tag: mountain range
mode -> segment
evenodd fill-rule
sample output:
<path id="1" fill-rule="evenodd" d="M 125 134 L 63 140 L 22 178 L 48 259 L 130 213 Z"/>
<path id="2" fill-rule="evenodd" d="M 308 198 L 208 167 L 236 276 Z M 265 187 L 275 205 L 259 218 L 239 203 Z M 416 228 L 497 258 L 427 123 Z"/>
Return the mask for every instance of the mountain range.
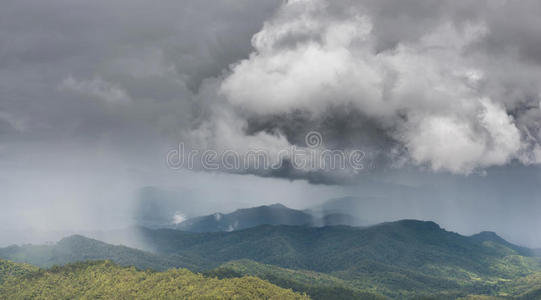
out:
<path id="1" fill-rule="evenodd" d="M 202 224 L 207 224 L 209 232 L 190 232 L 173 229 L 154 229 L 135 227 L 117 231 L 111 237 L 126 246 L 115 246 L 80 236 L 68 237 L 53 245 L 35 246 L 31 245 L 15 246 L 0 249 L 0 258 L 29 263 L 43 267 L 79 261 L 109 259 L 121 265 L 147 269 L 161 270 L 182 267 L 211 276 L 229 278 L 250 275 L 259 277 L 279 286 L 306 294 L 315 299 L 328 299 L 330 294 L 337 299 L 407 299 L 419 297 L 434 297 L 438 299 L 455 299 L 479 294 L 495 296 L 532 296 L 541 282 L 541 261 L 535 251 L 509 243 L 494 233 L 484 232 L 471 236 L 464 236 L 444 229 L 431 221 L 407 220 L 384 223 L 367 227 L 335 226 L 315 227 L 304 222 L 310 216 L 302 211 L 296 225 L 259 225 L 245 221 L 242 225 L 249 228 L 230 231 L 220 231 L 227 224 L 201 218 L 197 228 L 204 228 Z M 271 216 L 271 221 L 277 220 L 273 212 L 288 209 L 282 206 L 275 205 L 238 211 L 229 218 L 242 216 L 242 221 Z M 293 219 L 279 217 L 287 223 Z M 143 248 L 138 250 L 128 246 Z M 300 211 L 294 211 L 293 217 Z"/>

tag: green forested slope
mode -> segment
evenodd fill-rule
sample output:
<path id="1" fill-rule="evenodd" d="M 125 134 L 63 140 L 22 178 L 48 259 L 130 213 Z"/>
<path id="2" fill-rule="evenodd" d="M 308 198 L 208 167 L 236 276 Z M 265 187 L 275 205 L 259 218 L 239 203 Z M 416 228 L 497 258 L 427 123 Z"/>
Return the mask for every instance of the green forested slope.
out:
<path id="1" fill-rule="evenodd" d="M 121 267 L 110 262 L 91 262 L 77 263 L 59 267 L 54 267 L 48 270 L 35 270 L 16 275 L 11 274 L 3 276 L 4 281 L 0 286 L 0 299 L 125 299 L 277 299 L 308 299 L 308 297 L 279 287 L 255 277 L 248 277 L 225 279 L 208 278 L 191 272 L 185 269 L 174 269 L 164 272 L 139 271 L 134 268 Z"/>
<path id="2" fill-rule="evenodd" d="M 385 273 L 381 274 L 382 283 L 374 283 L 374 279 L 371 275 L 366 276 L 366 282 L 362 282 L 346 280 L 327 274 L 304 270 L 293 270 L 246 260 L 239 260 L 226 263 L 215 269 L 205 272 L 208 276 L 215 276 L 219 278 L 229 278 L 250 275 L 259 277 L 279 286 L 307 293 L 312 299 L 385 299 L 377 293 L 383 293 L 393 299 L 461 299 L 540 299 L 541 285 L 541 272 L 535 272 L 527 276 L 490 282 L 482 280 L 468 284 L 460 284 L 444 278 L 424 278 L 425 280 L 440 281 L 441 289 L 429 289 L 420 282 L 415 289 L 405 289 L 400 287 L 409 281 L 408 276 L 415 276 L 423 278 L 418 274 L 407 270 L 400 278 L 397 274 Z M 454 284 L 454 288 L 450 288 L 444 284 L 448 281 Z M 383 282 L 397 280 L 393 285 L 388 285 Z"/>
<path id="3" fill-rule="evenodd" d="M 12 276 L 18 276 L 27 274 L 38 270 L 38 268 L 30 265 L 17 263 L 12 262 L 0 259 L 0 284 L 2 284 L 5 278 Z"/>
<path id="4" fill-rule="evenodd" d="M 208 276 L 215 276 L 219 278 L 228 278 L 239 277 L 249 275 L 256 276 L 279 286 L 306 293 L 313 299 L 350 299 L 383 300 L 388 298 L 359 289 L 351 283 L 327 274 L 304 270 L 295 270 L 283 268 L 271 265 L 262 264 L 248 260 L 230 261 L 229 262 L 215 269 L 205 272 Z"/>
<path id="5" fill-rule="evenodd" d="M 177 267 L 195 268 L 200 263 L 197 261 L 191 261 L 178 255 L 159 255 L 123 246 L 117 246 L 81 236 L 75 235 L 63 239 L 57 243 L 52 245 L 35 245 L 13 246 L 4 248 L 0 248 L 0 258 L 18 262 L 23 262 L 42 267 L 50 267 L 54 265 L 62 265 L 79 261 L 98 260 L 111 260 L 123 266 L 134 266 L 140 269 L 150 269 L 159 271 Z"/>

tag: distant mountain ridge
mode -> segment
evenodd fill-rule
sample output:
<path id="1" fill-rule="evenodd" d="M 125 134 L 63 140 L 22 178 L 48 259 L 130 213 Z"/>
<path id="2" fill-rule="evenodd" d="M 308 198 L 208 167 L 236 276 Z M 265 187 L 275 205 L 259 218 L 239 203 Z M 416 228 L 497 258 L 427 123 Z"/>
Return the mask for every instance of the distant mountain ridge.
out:
<path id="1" fill-rule="evenodd" d="M 482 231 L 482 232 L 472 235 L 471 238 L 478 241 L 482 243 L 490 242 L 502 245 L 515 251 L 521 255 L 528 256 L 533 256 L 537 255 L 536 250 L 516 245 L 509 242 L 499 236 L 495 232 L 487 231 Z"/>
<path id="2" fill-rule="evenodd" d="M 240 230 L 263 225 L 281 225 L 304 226 L 356 225 L 356 218 L 345 214 L 332 214 L 317 216 L 312 214 L 308 211 L 304 211 L 292 209 L 280 204 L 273 204 L 249 208 L 240 209 L 228 214 L 218 213 L 189 219 L 181 223 L 170 227 L 179 230 L 194 232 L 215 232 Z"/>
<path id="3" fill-rule="evenodd" d="M 191 218 L 211 213 L 210 207 L 219 211 L 234 206 L 244 206 L 245 204 L 232 201 L 225 203 L 208 199 L 204 201 L 196 201 L 197 197 L 188 191 L 177 191 L 155 186 L 148 186 L 140 189 L 133 205 L 133 211 L 134 221 L 136 225 L 152 228 L 161 228 L 170 227 L 178 223 L 187 218 Z"/>
<path id="4" fill-rule="evenodd" d="M 267 206 L 262 206 L 237 210 L 228 214 L 216 213 L 211 215 L 193 218 L 185 221 L 175 226 L 176 229 L 195 232 L 206 232 L 229 231 L 244 229 L 261 225 L 308 225 L 312 224 L 314 218 L 310 215 L 301 211 L 288 208 L 280 203 Z"/>

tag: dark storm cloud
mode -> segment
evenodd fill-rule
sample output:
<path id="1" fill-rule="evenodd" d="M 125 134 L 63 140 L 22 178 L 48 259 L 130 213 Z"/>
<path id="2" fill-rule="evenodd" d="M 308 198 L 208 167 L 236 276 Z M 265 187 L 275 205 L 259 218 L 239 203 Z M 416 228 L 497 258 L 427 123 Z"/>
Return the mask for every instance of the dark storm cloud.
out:
<path id="1" fill-rule="evenodd" d="M 514 1 L 506 1 L 497 6 L 488 10 L 485 17 L 491 29 L 490 33 L 486 37 L 480 45 L 486 53 L 498 56 L 519 59 L 527 63 L 541 64 L 541 59 L 540 53 L 541 47 L 541 39 L 538 28 L 541 26 L 541 21 L 539 17 L 541 14 L 541 4 L 537 1 L 526 1 L 522 2 Z"/>
<path id="2" fill-rule="evenodd" d="M 255 135 L 263 131 L 269 134 L 280 131 L 287 139 L 288 143 L 302 147 L 306 146 L 306 135 L 310 132 L 315 131 L 321 134 L 323 147 L 330 150 L 354 149 L 363 151 L 365 155 L 361 172 L 367 175 L 385 169 L 392 168 L 395 152 L 399 150 L 401 146 L 394 138 L 387 133 L 377 121 L 366 117 L 359 111 L 346 107 L 338 107 L 327 110 L 324 116 L 314 118 L 309 114 L 298 111 L 292 113 L 248 118 L 247 125 L 245 131 L 247 135 Z M 314 170 L 307 172 L 295 169 L 288 161 L 284 161 L 282 168 L 273 172 L 265 172 L 255 173 L 264 176 L 273 176 L 292 179 L 305 179 L 312 183 L 321 184 L 353 184 L 360 178 L 354 178 L 330 170 L 320 171 Z"/>
<path id="3" fill-rule="evenodd" d="M 3 114 L 21 126 L 20 137 L 51 138 L 95 138 L 118 130 L 123 135 L 131 131 L 140 138 L 141 131 L 178 131 L 189 127 L 199 104 L 194 95 L 203 79 L 217 76 L 230 64 L 248 55 L 251 48 L 250 37 L 260 29 L 264 20 L 269 17 L 280 3 L 276 1 L 160 1 L 156 4 L 146 1 L 4 1 L 0 13 L 0 108 Z"/>

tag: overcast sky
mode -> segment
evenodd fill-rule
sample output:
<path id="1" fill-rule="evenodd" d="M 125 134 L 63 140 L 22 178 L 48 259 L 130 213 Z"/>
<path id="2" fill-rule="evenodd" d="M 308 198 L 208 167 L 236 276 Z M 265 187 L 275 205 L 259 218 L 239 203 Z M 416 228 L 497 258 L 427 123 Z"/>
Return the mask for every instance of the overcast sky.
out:
<path id="1" fill-rule="evenodd" d="M 160 0 L 156 1 L 134 0 L 0 0 L 0 226 L 9 229 L 33 228 L 49 230 L 109 228 L 130 225 L 133 200 L 141 187 L 152 185 L 183 192 L 190 201 L 209 201 L 209 210 L 231 210 L 237 207 L 279 202 L 300 209 L 337 196 L 380 194 L 372 210 L 358 213 L 378 216 L 378 220 L 412 217 L 437 221 L 448 229 L 467 234 L 482 230 L 493 230 L 516 242 L 541 248 L 541 210 L 539 166 L 541 159 L 541 2 L 534 0 L 327 0 Z M 165 163 L 167 153 L 182 143 L 189 149 L 244 152 L 260 148 L 272 155 L 291 147 L 307 148 L 305 135 L 313 130 L 322 134 L 324 149 L 364 152 L 364 170 L 348 171 L 293 169 L 289 163 L 273 171 L 252 168 L 231 171 L 171 170 Z M 413 207 L 406 200 L 415 197 L 424 200 Z M 395 191 L 406 187 L 415 191 L 406 195 Z"/>

